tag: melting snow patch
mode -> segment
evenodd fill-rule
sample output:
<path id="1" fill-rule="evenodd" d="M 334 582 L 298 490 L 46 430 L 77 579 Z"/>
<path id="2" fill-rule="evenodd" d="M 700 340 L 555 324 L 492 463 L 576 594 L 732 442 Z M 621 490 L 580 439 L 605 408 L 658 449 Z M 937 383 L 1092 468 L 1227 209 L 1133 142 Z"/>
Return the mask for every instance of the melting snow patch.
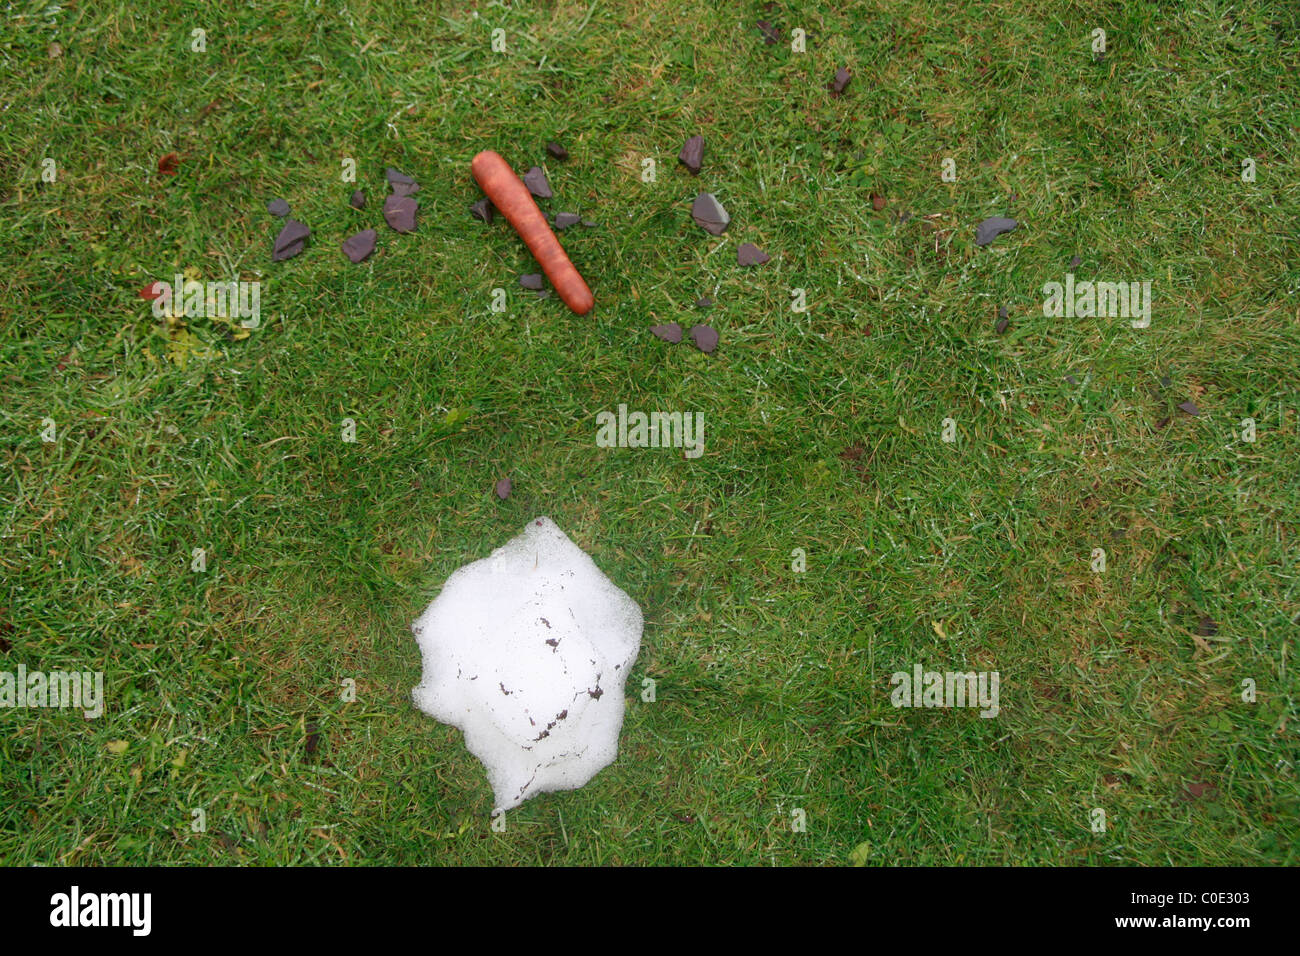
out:
<path id="1" fill-rule="evenodd" d="M 579 788 L 615 759 L 624 711 L 624 682 L 639 651 L 643 620 L 639 606 L 599 570 L 593 561 L 548 518 L 541 517 L 488 557 L 460 568 L 448 578 L 441 593 L 411 626 L 424 658 L 422 679 L 412 695 L 418 709 L 463 731 L 467 749 L 484 764 L 499 809 L 510 810 L 537 793 Z"/>

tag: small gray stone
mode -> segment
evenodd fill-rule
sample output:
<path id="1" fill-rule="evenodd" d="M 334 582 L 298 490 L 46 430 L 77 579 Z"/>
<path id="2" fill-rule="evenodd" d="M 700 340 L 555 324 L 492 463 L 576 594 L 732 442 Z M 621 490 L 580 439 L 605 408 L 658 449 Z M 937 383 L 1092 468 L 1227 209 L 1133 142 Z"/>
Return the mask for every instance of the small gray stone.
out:
<path id="1" fill-rule="evenodd" d="M 677 323 L 668 323 L 659 325 L 651 326 L 650 331 L 657 337 L 664 341 L 674 344 L 681 342 L 683 335 L 682 327 Z"/>
<path id="2" fill-rule="evenodd" d="M 281 261 L 294 257 L 303 251 L 306 242 L 310 235 L 310 229 L 300 222 L 290 219 L 285 224 L 275 240 L 272 257 L 273 261 Z"/>
<path id="3" fill-rule="evenodd" d="M 719 341 L 719 335 L 717 331 L 706 325 L 701 324 L 691 327 L 690 336 L 696 347 L 707 354 L 715 350 Z"/>
<path id="4" fill-rule="evenodd" d="M 688 170 L 693 175 L 698 175 L 701 169 L 704 149 L 704 139 L 702 135 L 696 135 L 691 137 L 686 141 L 679 154 L 678 159 Z"/>
<path id="5" fill-rule="evenodd" d="M 523 181 L 532 195 L 538 198 L 551 198 L 553 194 L 544 171 L 539 166 L 534 166 L 523 176 Z"/>
<path id="6" fill-rule="evenodd" d="M 720 236 L 729 225 L 730 217 L 717 199 L 712 194 L 702 193 L 693 202 L 691 214 L 695 223 L 713 235 Z"/>
<path id="7" fill-rule="evenodd" d="M 352 263 L 360 263 L 372 254 L 376 246 L 377 234 L 374 228 L 362 231 L 343 241 L 342 246 L 343 251 Z"/>
<path id="8" fill-rule="evenodd" d="M 416 213 L 418 209 L 418 202 L 412 198 L 391 195 L 386 198 L 383 211 L 384 218 L 388 225 L 399 233 L 408 233 L 414 231 L 416 227 Z"/>
<path id="9" fill-rule="evenodd" d="M 1018 225 L 1016 220 L 1003 217 L 990 217 L 981 222 L 977 227 L 976 240 L 976 246 L 985 246 L 992 242 L 997 236 L 1015 229 Z"/>

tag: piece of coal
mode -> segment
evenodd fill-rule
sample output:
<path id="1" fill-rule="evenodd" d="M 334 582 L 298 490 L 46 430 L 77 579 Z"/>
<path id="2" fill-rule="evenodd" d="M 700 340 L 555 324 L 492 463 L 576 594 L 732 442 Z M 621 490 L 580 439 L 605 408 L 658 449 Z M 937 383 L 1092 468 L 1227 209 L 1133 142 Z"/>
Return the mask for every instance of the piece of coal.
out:
<path id="1" fill-rule="evenodd" d="M 766 45 L 774 45 L 780 41 L 780 30 L 768 21 L 759 20 L 756 24 L 762 35 Z"/>
<path id="2" fill-rule="evenodd" d="M 418 184 L 412 183 L 396 182 L 391 184 L 391 195 L 399 197 L 406 197 L 418 192 L 420 188 Z"/>
<path id="3" fill-rule="evenodd" d="M 566 229 L 580 222 L 582 217 L 576 214 L 562 212 L 556 215 L 554 223 L 556 228 L 561 230 Z"/>
<path id="4" fill-rule="evenodd" d="M 523 176 L 523 181 L 533 196 L 540 198 L 551 198 L 553 194 L 544 171 L 539 166 L 534 166 Z"/>
<path id="5" fill-rule="evenodd" d="M 414 198 L 391 195 L 385 199 L 383 211 L 384 219 L 391 228 L 400 233 L 408 233 L 414 231 L 416 227 L 416 213 L 418 209 L 418 203 Z"/>
<path id="6" fill-rule="evenodd" d="M 526 274 L 520 276 L 519 280 L 521 286 L 525 289 L 537 291 L 544 289 L 544 280 L 542 274 Z"/>
<path id="7" fill-rule="evenodd" d="M 729 225 L 730 217 L 717 199 L 712 194 L 702 193 L 693 202 L 691 213 L 694 222 L 708 232 L 719 237 Z"/>
<path id="8" fill-rule="evenodd" d="M 695 302 L 695 308 L 704 309 L 711 307 L 713 304 L 712 300 L 707 298 L 701 298 Z"/>
<path id="9" fill-rule="evenodd" d="M 537 292 L 537 298 L 540 300 L 548 299 L 551 295 L 551 290 L 544 289 Z"/>
<path id="10" fill-rule="evenodd" d="M 1162 376 L 1160 380 L 1160 385 L 1163 387 L 1168 387 L 1172 385 L 1172 379 L 1168 376 Z"/>
<path id="11" fill-rule="evenodd" d="M 655 336 L 664 341 L 674 344 L 680 343 L 683 336 L 683 329 L 679 323 L 671 323 L 651 326 L 650 330 Z"/>
<path id="12" fill-rule="evenodd" d="M 850 83 L 852 76 L 847 67 L 842 67 L 838 69 L 832 82 L 828 84 L 828 88 L 833 95 L 838 96 L 842 94 Z"/>
<path id="13" fill-rule="evenodd" d="M 281 261 L 294 257 L 303 251 L 306 242 L 310 235 L 310 229 L 299 221 L 288 219 L 274 242 L 272 261 Z"/>
<path id="14" fill-rule="evenodd" d="M 280 218 L 287 216 L 290 212 L 290 206 L 283 198 L 275 198 L 270 201 L 267 206 L 268 212 L 274 216 Z"/>
<path id="15" fill-rule="evenodd" d="M 1196 404 L 1191 401 L 1186 401 L 1179 404 L 1178 408 L 1186 414 L 1194 416 L 1199 416 L 1199 409 Z"/>
<path id="16" fill-rule="evenodd" d="M 554 141 L 548 141 L 545 147 L 548 154 L 557 160 L 564 161 L 569 158 L 569 152 L 560 144 Z"/>
<path id="17" fill-rule="evenodd" d="M 738 248 L 737 252 L 738 264 L 745 266 L 755 266 L 764 264 L 770 260 L 770 256 L 751 243 L 743 243 Z"/>
<path id="18" fill-rule="evenodd" d="M 696 347 L 707 354 L 715 350 L 719 341 L 719 334 L 711 327 L 701 324 L 696 324 L 690 331 L 690 336 Z"/>
<path id="19" fill-rule="evenodd" d="M 350 198 L 349 203 L 353 208 L 360 210 L 365 209 L 366 201 L 365 193 L 361 190 L 356 190 Z"/>
<path id="20" fill-rule="evenodd" d="M 1005 317 L 999 319 L 995 326 L 995 332 L 1000 335 L 1005 332 L 1009 325 L 1009 320 Z"/>
<path id="21" fill-rule="evenodd" d="M 372 254 L 375 250 L 377 238 L 376 230 L 372 228 L 364 230 L 343 241 L 342 250 L 352 263 L 360 263 Z"/>
<path id="22" fill-rule="evenodd" d="M 999 318 L 1005 319 L 1008 315 L 1008 308 L 1004 305 L 999 307 Z"/>
<path id="23" fill-rule="evenodd" d="M 585 219 L 582 220 L 582 225 L 589 228 L 598 226 L 597 222 Z"/>
<path id="24" fill-rule="evenodd" d="M 886 207 L 887 201 L 884 197 L 873 192 L 870 197 L 872 204 L 874 210 L 878 211 L 882 210 Z"/>
<path id="25" fill-rule="evenodd" d="M 1198 625 L 1198 634 L 1201 636 L 1215 636 L 1218 632 L 1218 624 L 1210 616 L 1202 615 L 1199 620 Z"/>
<path id="26" fill-rule="evenodd" d="M 512 482 L 510 478 L 506 477 L 499 480 L 495 486 L 495 493 L 500 500 L 506 500 L 510 495 L 512 487 Z"/>
<path id="27" fill-rule="evenodd" d="M 1003 217 L 990 217 L 981 222 L 977 227 L 976 236 L 976 246 L 985 246 L 992 242 L 997 236 L 1015 229 L 1018 225 L 1016 220 Z"/>
<path id="28" fill-rule="evenodd" d="M 1067 374 L 1064 378 L 1065 381 L 1073 386 L 1077 386 L 1079 384 L 1077 378 L 1071 374 Z"/>
<path id="29" fill-rule="evenodd" d="M 415 180 L 392 167 L 388 167 L 385 173 L 386 179 L 390 186 L 397 184 L 412 185 L 416 185 Z"/>
<path id="30" fill-rule="evenodd" d="M 701 171 L 704 149 L 704 139 L 702 135 L 694 135 L 687 140 L 679 153 L 678 161 L 684 165 L 692 175 L 698 175 Z"/>
<path id="31" fill-rule="evenodd" d="M 1082 262 L 1081 258 L 1076 255 L 1072 257 L 1069 263 L 1068 268 L 1073 269 L 1077 268 Z"/>
<path id="32" fill-rule="evenodd" d="M 480 200 L 469 207 L 472 215 L 476 218 L 487 223 L 491 223 L 496 212 L 495 208 L 490 199 L 485 197 Z"/>

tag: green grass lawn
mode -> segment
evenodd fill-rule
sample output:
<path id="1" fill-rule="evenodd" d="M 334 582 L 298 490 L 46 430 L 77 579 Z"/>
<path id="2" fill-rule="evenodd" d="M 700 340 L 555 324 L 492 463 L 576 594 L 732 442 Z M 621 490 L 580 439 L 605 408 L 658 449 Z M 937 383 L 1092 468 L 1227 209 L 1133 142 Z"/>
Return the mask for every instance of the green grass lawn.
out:
<path id="1" fill-rule="evenodd" d="M 1283 864 L 1300 862 L 1300 582 L 1300 324 L 1297 252 L 1300 15 L 1290 3 L 775 3 L 201 3 L 17 0 L 0 11 L 0 505 L 0 669 L 103 671 L 106 714 L 0 707 L 0 861 L 9 864 Z M 646 613 L 617 761 L 581 790 L 532 798 L 491 831 L 492 790 L 458 734 L 412 708 L 421 659 L 408 627 L 454 569 L 493 550 L 542 513 L 557 522 Z M 556 198 L 541 205 L 596 220 L 561 235 L 597 300 L 586 318 L 518 287 L 535 262 L 507 224 L 473 220 L 470 157 L 485 147 L 547 171 Z M 261 281 L 261 326 L 242 338 L 219 318 L 158 319 L 138 291 L 185 268 L 205 279 Z M 1000 713 L 892 707 L 890 674 L 914 668 L 999 672 Z M 703 413 L 706 452 L 596 447 L 596 413 L 618 407 Z M 1150 328 L 1116 317 L 1044 318 L 1044 283 L 1075 279 L 1152 282 Z M 400 236 L 382 223 L 386 165 L 420 181 L 418 232 Z M 272 264 L 276 195 L 313 231 L 303 255 Z M 646 328 L 669 321 L 718 329 L 716 353 L 660 342 Z M 711 191 L 733 216 L 721 239 L 691 223 L 690 203 Z M 360 266 L 342 257 L 340 240 L 373 225 L 380 250 Z M 703 172 L 692 178 L 675 156 L 694 132 L 707 138 Z M 978 248 L 975 225 L 1001 214 L 1020 227 Z M 757 269 L 736 264 L 741 241 L 773 256 Z M 847 64 L 854 78 L 839 98 L 825 84 Z M 764 44 L 757 19 L 781 29 L 780 43 Z M 568 147 L 567 163 L 546 156 L 548 139 Z"/>

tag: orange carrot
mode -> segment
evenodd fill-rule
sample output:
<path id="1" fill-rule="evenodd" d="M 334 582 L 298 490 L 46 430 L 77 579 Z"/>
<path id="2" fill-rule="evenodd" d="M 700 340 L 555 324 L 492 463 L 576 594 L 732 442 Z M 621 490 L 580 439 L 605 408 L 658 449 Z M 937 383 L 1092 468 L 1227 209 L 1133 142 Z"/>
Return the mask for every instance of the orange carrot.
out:
<path id="1" fill-rule="evenodd" d="M 525 242 L 565 304 L 578 315 L 584 315 L 593 307 L 594 299 L 590 290 L 572 263 L 525 185 L 501 155 L 486 149 L 475 156 L 471 164 L 471 171 L 487 196 Z"/>

